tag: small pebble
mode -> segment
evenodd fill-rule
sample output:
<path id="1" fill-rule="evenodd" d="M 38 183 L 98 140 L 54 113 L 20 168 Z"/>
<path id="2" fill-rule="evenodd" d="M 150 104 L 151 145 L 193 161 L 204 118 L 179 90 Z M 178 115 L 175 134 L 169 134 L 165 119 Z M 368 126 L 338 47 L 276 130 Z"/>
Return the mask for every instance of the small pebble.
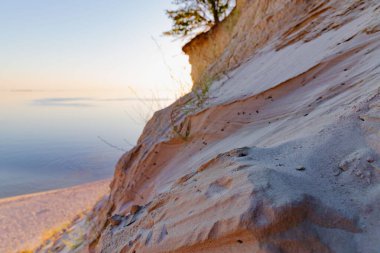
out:
<path id="1" fill-rule="evenodd" d="M 306 168 L 303 166 L 299 166 L 295 168 L 297 169 L 296 170 L 300 171 L 304 171 Z"/>
<path id="2" fill-rule="evenodd" d="M 333 172 L 334 177 L 335 176 L 339 176 L 340 175 L 342 171 L 339 169 L 335 169 Z"/>
<path id="3" fill-rule="evenodd" d="M 122 222 L 123 216 L 119 215 L 116 214 L 109 218 L 109 221 L 112 226 L 117 226 Z"/>
<path id="4" fill-rule="evenodd" d="M 141 206 L 137 205 L 132 205 L 131 208 L 130 213 L 133 215 L 137 213 L 141 208 Z"/>

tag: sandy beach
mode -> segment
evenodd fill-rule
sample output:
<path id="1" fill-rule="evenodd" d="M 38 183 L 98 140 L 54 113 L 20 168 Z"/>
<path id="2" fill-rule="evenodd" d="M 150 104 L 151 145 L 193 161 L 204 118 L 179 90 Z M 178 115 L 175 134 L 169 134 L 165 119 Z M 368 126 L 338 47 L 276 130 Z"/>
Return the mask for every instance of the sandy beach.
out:
<path id="1" fill-rule="evenodd" d="M 33 248 L 39 244 L 44 237 L 48 234 L 70 222 L 78 215 L 84 212 L 90 208 L 103 196 L 108 193 L 110 180 L 106 179 L 73 187 L 32 194 L 0 199 L 0 252 L 5 253 L 11 253 Z"/>

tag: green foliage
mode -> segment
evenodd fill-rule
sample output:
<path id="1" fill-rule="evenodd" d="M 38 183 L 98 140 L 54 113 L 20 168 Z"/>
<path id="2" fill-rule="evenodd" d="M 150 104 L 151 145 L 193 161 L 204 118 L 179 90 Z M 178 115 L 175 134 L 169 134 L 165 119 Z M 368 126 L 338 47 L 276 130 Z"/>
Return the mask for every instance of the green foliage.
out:
<path id="1" fill-rule="evenodd" d="M 165 35 L 172 36 L 176 36 L 185 37 L 200 32 L 204 31 L 210 28 L 221 21 L 230 13 L 233 8 L 235 4 L 235 0 L 174 0 L 173 4 L 180 6 L 175 10 L 167 10 L 166 13 L 173 23 L 172 29 L 164 33 Z"/>

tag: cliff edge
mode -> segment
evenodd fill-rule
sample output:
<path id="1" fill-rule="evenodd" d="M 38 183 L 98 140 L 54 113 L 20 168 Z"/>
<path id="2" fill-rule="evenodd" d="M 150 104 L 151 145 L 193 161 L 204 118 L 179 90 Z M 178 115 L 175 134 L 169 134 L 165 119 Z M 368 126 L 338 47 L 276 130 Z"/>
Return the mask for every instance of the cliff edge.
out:
<path id="1" fill-rule="evenodd" d="M 189 54 L 195 86 L 192 92 L 165 109 L 158 111 L 148 123 L 136 146 L 121 158 L 116 168 L 110 196 L 99 203 L 87 219 L 74 225 L 71 231 L 84 230 L 82 239 L 71 249 L 59 239 L 37 251 L 74 252 L 127 252 L 131 253 L 154 252 L 255 252 L 259 253 L 292 252 L 378 252 L 380 245 L 380 88 L 380 3 L 376 0 L 241 0 L 229 18 L 208 32 L 200 35 L 183 48 Z"/>

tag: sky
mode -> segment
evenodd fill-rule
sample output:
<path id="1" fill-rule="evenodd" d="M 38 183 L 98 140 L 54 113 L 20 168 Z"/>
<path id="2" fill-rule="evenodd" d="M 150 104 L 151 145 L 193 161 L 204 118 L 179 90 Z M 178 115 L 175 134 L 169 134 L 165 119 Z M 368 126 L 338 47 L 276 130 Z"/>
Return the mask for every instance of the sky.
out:
<path id="1" fill-rule="evenodd" d="M 165 13 L 165 9 L 172 8 L 171 0 L 160 1 L 156 0 L 45 0 L 0 0 L 0 90 L 100 90 L 133 90 L 139 93 L 153 90 L 177 92 L 181 82 L 190 85 L 190 68 L 187 57 L 181 52 L 181 47 L 185 42 L 178 39 L 162 36 L 162 32 L 170 29 L 171 24 Z"/>

